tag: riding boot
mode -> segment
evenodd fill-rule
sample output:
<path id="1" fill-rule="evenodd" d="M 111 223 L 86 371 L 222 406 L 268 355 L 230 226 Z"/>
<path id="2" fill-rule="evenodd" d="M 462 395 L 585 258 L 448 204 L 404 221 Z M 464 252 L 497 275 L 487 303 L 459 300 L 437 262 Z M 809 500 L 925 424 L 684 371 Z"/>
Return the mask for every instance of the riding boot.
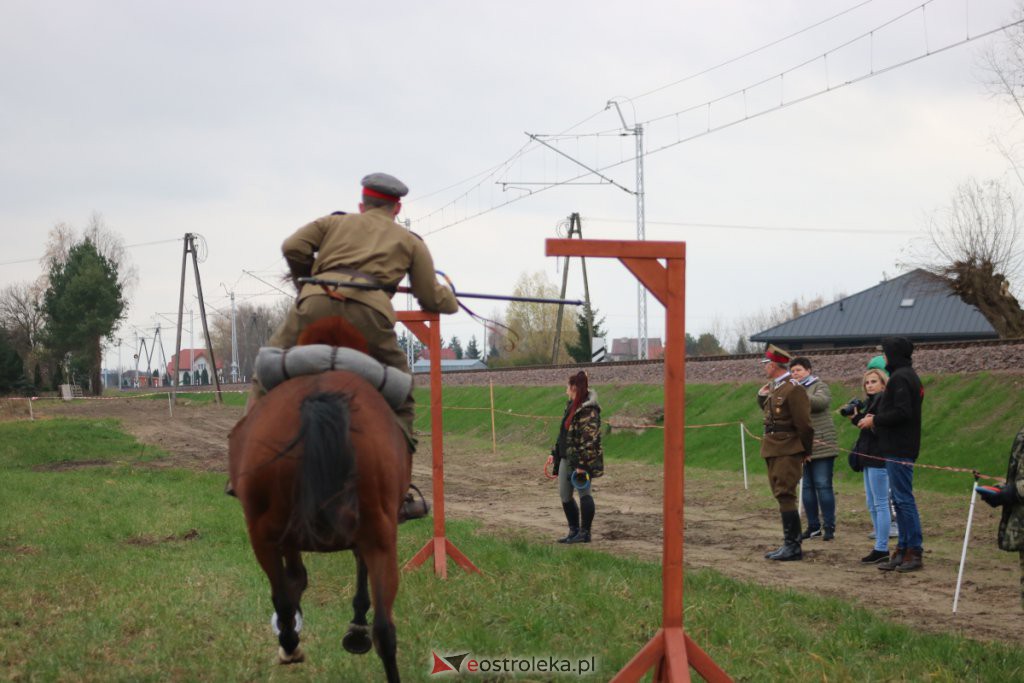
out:
<path id="1" fill-rule="evenodd" d="M 587 543 L 591 542 L 591 527 L 595 512 L 595 505 L 592 496 L 589 495 L 581 497 L 580 504 L 582 515 L 582 523 L 579 533 L 565 542 L 570 544 L 579 543 Z"/>
<path id="2" fill-rule="evenodd" d="M 569 531 L 568 535 L 562 538 L 558 539 L 558 543 L 566 543 L 578 534 L 580 525 L 580 511 L 573 497 L 570 501 L 562 503 L 563 510 L 568 523 Z"/>
<path id="3" fill-rule="evenodd" d="M 768 558 L 777 561 L 791 561 L 802 560 L 801 537 L 801 524 L 798 510 L 782 512 L 783 523 L 785 538 L 785 543 L 782 549 L 777 553 Z"/>
<path id="4" fill-rule="evenodd" d="M 767 559 L 773 559 L 775 555 L 777 555 L 782 552 L 785 548 L 786 521 L 787 517 L 785 512 L 781 513 L 782 524 L 784 532 L 784 537 L 783 544 L 776 549 L 768 552 L 763 555 Z"/>
<path id="5" fill-rule="evenodd" d="M 400 508 L 398 520 L 401 523 L 408 520 L 417 519 L 427 516 L 431 508 L 430 504 L 426 501 L 421 491 L 414 484 L 410 484 L 410 490 L 406 493 Z M 419 497 L 418 501 L 414 495 L 413 490 Z"/>

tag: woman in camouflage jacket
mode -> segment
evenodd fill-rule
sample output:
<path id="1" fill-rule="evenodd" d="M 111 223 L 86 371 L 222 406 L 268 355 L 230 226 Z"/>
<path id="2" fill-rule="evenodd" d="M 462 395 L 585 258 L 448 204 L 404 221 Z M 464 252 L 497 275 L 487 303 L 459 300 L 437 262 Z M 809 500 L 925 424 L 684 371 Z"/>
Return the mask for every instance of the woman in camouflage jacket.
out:
<path id="1" fill-rule="evenodd" d="M 1020 555 L 1021 577 L 1021 603 L 1024 610 L 1024 427 L 1018 432 L 1011 449 L 1006 481 L 1002 486 L 981 488 L 977 489 L 985 502 L 994 507 L 1003 506 L 997 539 L 999 547 L 1007 551 L 1017 551 Z"/>
<path id="2" fill-rule="evenodd" d="M 566 391 L 568 400 L 560 427 L 558 439 L 552 450 L 548 462 L 553 464 L 558 478 L 560 497 L 569 528 L 568 535 L 560 539 L 559 543 L 589 543 L 591 539 L 591 528 L 595 512 L 595 506 L 592 494 L 591 480 L 603 475 L 603 453 L 600 434 L 601 422 L 596 392 L 590 390 L 586 373 L 581 371 L 570 377 Z M 578 493 L 580 501 L 578 507 L 573 496 L 574 488 Z M 585 478 L 585 485 L 579 485 Z"/>

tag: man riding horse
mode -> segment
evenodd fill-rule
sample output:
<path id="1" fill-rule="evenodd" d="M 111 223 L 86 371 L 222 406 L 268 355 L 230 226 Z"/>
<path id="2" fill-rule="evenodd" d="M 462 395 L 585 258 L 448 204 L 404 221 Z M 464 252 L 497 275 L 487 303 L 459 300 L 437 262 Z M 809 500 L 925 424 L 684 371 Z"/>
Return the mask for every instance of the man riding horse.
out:
<path id="1" fill-rule="evenodd" d="M 399 345 L 395 331 L 396 317 L 391 300 L 401 280 L 408 274 L 412 292 L 423 310 L 451 314 L 459 309 L 453 291 L 437 281 L 430 251 L 420 237 L 397 224 L 395 218 L 401 210 L 401 200 L 408 192 L 407 186 L 395 177 L 382 173 L 373 173 L 362 178 L 362 197 L 358 214 L 334 213 L 317 219 L 298 230 L 284 241 L 282 250 L 299 293 L 282 323 L 269 340 L 269 346 L 287 348 L 294 346 L 303 330 L 317 320 L 335 316 L 347 319 L 366 339 L 370 357 L 410 374 L 406 354 Z M 398 423 L 407 440 L 410 458 L 418 442 L 413 433 L 414 399 L 411 391 L 406 400 L 395 412 Z M 266 393 L 255 375 L 245 413 Z M 341 283 L 337 288 L 298 283 L 298 278 L 310 276 Z M 423 516 L 427 511 L 407 503 L 403 508 L 403 518 Z M 374 288 L 345 287 L 346 281 Z"/>

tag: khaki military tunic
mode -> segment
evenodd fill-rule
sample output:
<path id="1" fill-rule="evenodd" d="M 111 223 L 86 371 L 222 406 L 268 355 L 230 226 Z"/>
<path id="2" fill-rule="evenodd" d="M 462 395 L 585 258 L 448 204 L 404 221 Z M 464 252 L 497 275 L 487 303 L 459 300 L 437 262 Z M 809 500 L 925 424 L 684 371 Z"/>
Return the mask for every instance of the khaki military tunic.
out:
<path id="1" fill-rule="evenodd" d="M 387 287 L 395 287 L 409 273 L 412 292 L 422 309 L 430 312 L 453 313 L 459 308 L 451 289 L 438 284 L 431 255 L 422 239 L 397 224 L 388 208 L 376 208 L 361 214 L 331 215 L 320 218 L 299 229 L 283 243 L 282 252 L 287 259 L 303 264 L 311 264 L 313 277 L 340 282 L 353 281 L 367 283 L 368 277 Z M 370 307 L 385 316 L 393 326 L 396 322 L 394 309 L 391 303 L 392 293 L 380 290 L 338 289 L 345 297 Z M 325 295 L 321 286 L 306 284 L 301 291 L 298 299 Z M 331 272 L 342 267 L 349 272 Z M 367 277 L 354 275 L 353 270 Z"/>
<path id="2" fill-rule="evenodd" d="M 758 394 L 758 403 L 764 412 L 764 435 L 761 445 L 761 454 L 766 460 L 771 487 L 782 511 L 797 510 L 796 487 L 802 475 L 802 459 L 812 451 L 814 434 L 810 414 L 810 403 L 804 388 L 787 375 L 770 382 L 767 396 Z"/>
<path id="3" fill-rule="evenodd" d="M 312 275 L 323 280 L 381 285 L 391 290 L 365 290 L 341 287 L 334 292 L 345 300 L 332 299 L 320 285 L 303 284 L 297 300 L 268 342 L 270 346 L 288 348 L 295 345 L 302 331 L 310 324 L 325 317 L 340 316 L 354 325 L 366 338 L 371 356 L 383 363 L 409 373 L 408 359 L 398 343 L 395 332 L 396 316 L 392 303 L 394 289 L 408 273 L 412 292 L 423 310 L 444 313 L 455 313 L 459 305 L 452 291 L 437 281 L 431 254 L 422 239 L 395 223 L 390 209 L 376 208 L 360 214 L 329 215 L 311 222 L 286 239 L 282 246 L 283 255 L 292 262 L 310 266 Z M 411 394 L 405 404 L 396 410 L 401 425 L 411 444 L 415 444 L 412 432 L 414 402 Z M 255 377 L 257 394 L 261 392 Z"/>

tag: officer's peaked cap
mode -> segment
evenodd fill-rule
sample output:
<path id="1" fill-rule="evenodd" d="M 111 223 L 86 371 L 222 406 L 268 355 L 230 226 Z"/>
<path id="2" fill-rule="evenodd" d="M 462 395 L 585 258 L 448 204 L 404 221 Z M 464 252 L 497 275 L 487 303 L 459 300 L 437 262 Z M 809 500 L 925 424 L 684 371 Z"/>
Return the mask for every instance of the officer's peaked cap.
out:
<path id="1" fill-rule="evenodd" d="M 363 178 L 361 182 L 363 189 L 363 195 L 370 196 L 397 203 L 400 199 L 408 194 L 408 188 L 404 183 L 393 176 L 385 173 L 371 173 Z"/>

